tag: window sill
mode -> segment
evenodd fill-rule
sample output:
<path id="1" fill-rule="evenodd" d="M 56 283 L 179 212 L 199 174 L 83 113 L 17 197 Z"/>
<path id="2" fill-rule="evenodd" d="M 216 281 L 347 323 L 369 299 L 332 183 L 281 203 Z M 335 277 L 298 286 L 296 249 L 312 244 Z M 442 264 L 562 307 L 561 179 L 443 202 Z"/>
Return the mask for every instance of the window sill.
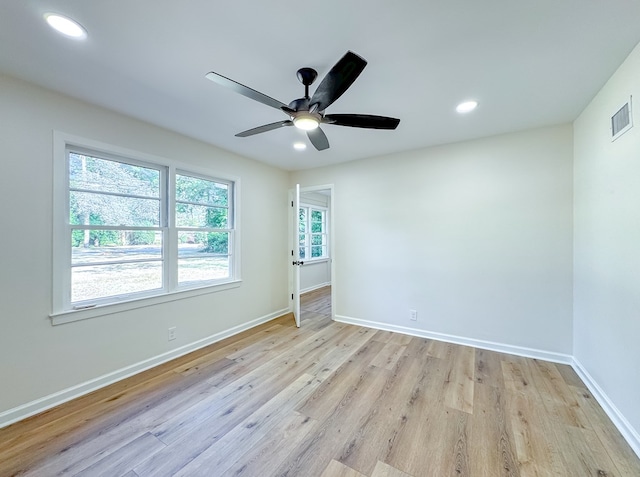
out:
<path id="1" fill-rule="evenodd" d="M 327 257 L 328 258 L 307 259 L 300 259 L 304 261 L 304 265 L 309 265 L 319 263 L 327 262 L 331 261 L 331 258 Z"/>
<path id="2" fill-rule="evenodd" d="M 240 287 L 242 280 L 236 280 L 226 283 L 185 290 L 179 290 L 169 293 L 110 304 L 100 305 L 87 309 L 65 311 L 49 315 L 53 326 L 64 324 L 127 311 L 193 297 L 222 291 Z"/>

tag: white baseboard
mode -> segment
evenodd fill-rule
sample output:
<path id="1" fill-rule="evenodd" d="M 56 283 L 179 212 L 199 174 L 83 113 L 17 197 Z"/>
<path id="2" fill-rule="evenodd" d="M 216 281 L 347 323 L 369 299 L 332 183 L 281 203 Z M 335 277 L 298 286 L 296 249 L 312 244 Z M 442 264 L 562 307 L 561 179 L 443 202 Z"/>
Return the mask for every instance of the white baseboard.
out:
<path id="1" fill-rule="evenodd" d="M 303 289 L 300 290 L 301 295 L 302 294 L 306 293 L 331 285 L 331 282 L 327 282 L 323 283 L 316 285 Z"/>
<path id="2" fill-rule="evenodd" d="M 383 323 L 336 315 L 335 320 L 340 322 L 382 330 L 395 332 L 452 343 L 531 358 L 571 365 L 601 406 L 636 454 L 640 457 L 640 434 L 633 427 L 577 359 L 570 355 L 523 347 L 433 332 Z"/>
<path id="3" fill-rule="evenodd" d="M 640 459 L 640 434 L 628 421 L 593 378 L 579 361 L 574 356 L 572 366 L 576 372 L 588 388 L 591 393 L 596 399 L 611 420 Z"/>
<path id="4" fill-rule="evenodd" d="M 413 336 L 421 337 L 456 344 L 484 349 L 493 351 L 542 360 L 564 364 L 573 364 L 573 359 L 571 355 L 524 347 L 469 338 L 406 327 L 384 323 L 365 320 L 338 315 L 336 315 L 335 320 L 340 322 L 362 326 L 381 330 L 401 333 Z"/>
<path id="5" fill-rule="evenodd" d="M 335 321 L 376 329 L 401 333 L 409 335 L 532 358 L 571 365 L 637 455 L 640 457 L 640 435 L 627 420 L 578 360 L 569 355 L 541 350 L 427 331 L 418 329 L 336 315 Z M 282 309 L 173 350 L 99 377 L 0 413 L 0 428 L 4 427 L 111 384 L 239 333 L 272 320 L 289 312 L 289 309 Z"/>
<path id="6" fill-rule="evenodd" d="M 272 320 L 289 312 L 289 309 L 282 309 L 212 335 L 202 339 L 137 363 L 74 386 L 68 388 L 0 413 L 0 428 L 4 427 L 59 405 L 154 367 L 249 329 Z"/>

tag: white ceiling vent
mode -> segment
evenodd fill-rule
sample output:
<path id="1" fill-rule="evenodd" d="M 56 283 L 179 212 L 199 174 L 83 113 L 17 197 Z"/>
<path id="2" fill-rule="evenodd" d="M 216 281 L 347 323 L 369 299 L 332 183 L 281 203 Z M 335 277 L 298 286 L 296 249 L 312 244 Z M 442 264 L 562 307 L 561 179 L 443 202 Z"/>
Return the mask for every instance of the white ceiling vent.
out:
<path id="1" fill-rule="evenodd" d="M 627 131 L 633 126 L 631 110 L 632 98 L 630 97 L 629 101 L 622 106 L 611 118 L 611 127 L 612 141 L 614 141 L 623 134 Z"/>

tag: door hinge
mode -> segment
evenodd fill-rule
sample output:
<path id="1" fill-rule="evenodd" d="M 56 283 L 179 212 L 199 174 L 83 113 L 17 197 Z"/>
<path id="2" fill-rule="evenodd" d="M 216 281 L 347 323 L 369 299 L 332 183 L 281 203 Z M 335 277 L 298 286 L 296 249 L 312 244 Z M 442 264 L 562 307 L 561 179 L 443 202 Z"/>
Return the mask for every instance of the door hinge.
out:
<path id="1" fill-rule="evenodd" d="M 295 206 L 294 205 L 294 203 L 292 200 L 291 202 L 291 207 Z"/>
<path id="2" fill-rule="evenodd" d="M 294 294 L 292 294 L 291 297 L 292 301 L 294 298 Z"/>

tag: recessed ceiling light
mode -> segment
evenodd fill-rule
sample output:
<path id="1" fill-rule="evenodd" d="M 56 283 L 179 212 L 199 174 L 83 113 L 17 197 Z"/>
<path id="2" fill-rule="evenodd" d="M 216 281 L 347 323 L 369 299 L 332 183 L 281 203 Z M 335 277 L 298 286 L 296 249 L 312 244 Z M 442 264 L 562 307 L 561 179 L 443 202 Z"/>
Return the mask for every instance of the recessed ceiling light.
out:
<path id="1" fill-rule="evenodd" d="M 456 107 L 456 111 L 459 113 L 467 113 L 473 111 L 478 106 L 478 102 L 473 100 L 469 101 L 463 102 Z"/>
<path id="2" fill-rule="evenodd" d="M 297 150 L 305 150 L 307 146 L 306 145 L 306 144 L 301 142 L 297 142 L 292 146 Z"/>
<path id="3" fill-rule="evenodd" d="M 57 14 L 47 13 L 44 17 L 48 24 L 57 31 L 69 37 L 79 39 L 83 39 L 87 37 L 87 32 L 80 24 L 66 17 Z"/>

